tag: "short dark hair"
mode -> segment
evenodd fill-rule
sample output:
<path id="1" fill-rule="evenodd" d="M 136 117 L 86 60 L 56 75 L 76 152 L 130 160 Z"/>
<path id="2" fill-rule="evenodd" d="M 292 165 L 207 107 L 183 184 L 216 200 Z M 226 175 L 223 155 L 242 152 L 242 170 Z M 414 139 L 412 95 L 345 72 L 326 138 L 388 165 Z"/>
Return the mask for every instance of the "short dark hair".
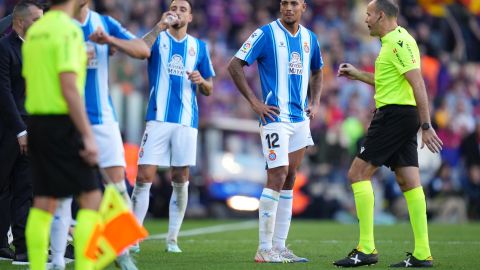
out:
<path id="1" fill-rule="evenodd" d="M 375 0 L 375 5 L 378 11 L 383 11 L 387 17 L 397 17 L 399 13 L 399 8 L 395 0 Z"/>
<path id="2" fill-rule="evenodd" d="M 18 18 L 20 16 L 24 16 L 26 11 L 27 11 L 30 6 L 35 6 L 40 9 L 43 9 L 44 7 L 42 4 L 37 1 L 33 0 L 22 0 L 16 5 L 15 6 L 12 14 L 14 19 Z"/>
<path id="3" fill-rule="evenodd" d="M 51 6 L 58 5 L 68 2 L 70 0 L 49 0 L 48 3 L 49 1 Z"/>
<path id="4" fill-rule="evenodd" d="M 192 0 L 171 0 L 170 5 L 171 7 L 171 4 L 175 1 L 186 1 L 189 5 L 192 13 L 193 11 L 193 5 L 191 1 Z"/>

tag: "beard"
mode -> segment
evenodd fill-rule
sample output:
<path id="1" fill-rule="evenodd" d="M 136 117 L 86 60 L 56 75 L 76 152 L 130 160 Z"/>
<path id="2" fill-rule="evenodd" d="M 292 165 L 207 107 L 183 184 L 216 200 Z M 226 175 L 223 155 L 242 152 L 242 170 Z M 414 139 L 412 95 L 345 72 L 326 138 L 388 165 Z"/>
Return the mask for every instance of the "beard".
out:
<path id="1" fill-rule="evenodd" d="M 186 25 L 186 23 L 184 22 L 180 22 L 171 26 L 172 28 L 177 30 L 180 29 Z"/>
<path id="2" fill-rule="evenodd" d="M 282 19 L 285 24 L 289 25 L 293 25 L 298 21 L 293 17 L 282 16 L 284 17 Z"/>

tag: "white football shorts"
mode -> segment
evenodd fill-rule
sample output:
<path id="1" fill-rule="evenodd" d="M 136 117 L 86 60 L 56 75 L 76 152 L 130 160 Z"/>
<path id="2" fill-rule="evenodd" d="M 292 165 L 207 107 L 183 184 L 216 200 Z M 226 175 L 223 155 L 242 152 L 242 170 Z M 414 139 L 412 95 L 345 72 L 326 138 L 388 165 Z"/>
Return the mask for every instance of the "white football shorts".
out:
<path id="1" fill-rule="evenodd" d="M 92 129 L 94 134 L 98 150 L 99 162 L 99 166 L 102 168 L 114 167 L 119 166 L 124 167 L 126 166 L 124 149 L 120 131 L 118 123 L 111 123 L 105 124 L 92 125 Z"/>
<path id="2" fill-rule="evenodd" d="M 310 120 L 304 120 L 306 121 L 296 123 L 278 122 L 270 123 L 261 127 L 261 132 L 260 132 L 264 157 L 266 161 L 268 169 L 289 165 L 289 159 L 288 154 L 309 146 L 314 145 L 311 134 L 310 127 Z"/>
<path id="3" fill-rule="evenodd" d="M 196 155 L 198 130 L 192 127 L 174 123 L 155 121 L 147 121 L 146 128 L 142 139 L 138 163 L 140 165 L 155 165 L 163 167 L 172 167 L 196 166 Z"/>

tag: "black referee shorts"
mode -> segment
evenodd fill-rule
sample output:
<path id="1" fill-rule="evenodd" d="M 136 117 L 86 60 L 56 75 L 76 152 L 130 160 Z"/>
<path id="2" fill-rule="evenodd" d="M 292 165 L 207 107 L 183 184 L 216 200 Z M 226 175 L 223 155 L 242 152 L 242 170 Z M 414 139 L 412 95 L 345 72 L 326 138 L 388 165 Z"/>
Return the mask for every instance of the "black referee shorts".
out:
<path id="1" fill-rule="evenodd" d="M 370 163 L 376 166 L 380 166 L 384 165 L 391 168 L 393 171 L 398 167 L 406 167 L 413 166 L 418 167 L 417 134 L 420 126 L 420 122 L 417 108 L 415 106 L 399 105 L 388 105 L 376 110 L 376 111 L 367 133 L 366 137 L 357 156 L 361 159 Z"/>
<path id="2" fill-rule="evenodd" d="M 99 183 L 95 175 L 94 169 L 84 162 L 78 153 L 81 149 L 82 145 L 81 137 L 74 125 L 69 116 L 65 115 L 54 116 L 50 115 L 48 116 L 30 116 L 28 123 L 28 141 L 33 177 L 34 195 L 61 198 L 99 189 Z"/>

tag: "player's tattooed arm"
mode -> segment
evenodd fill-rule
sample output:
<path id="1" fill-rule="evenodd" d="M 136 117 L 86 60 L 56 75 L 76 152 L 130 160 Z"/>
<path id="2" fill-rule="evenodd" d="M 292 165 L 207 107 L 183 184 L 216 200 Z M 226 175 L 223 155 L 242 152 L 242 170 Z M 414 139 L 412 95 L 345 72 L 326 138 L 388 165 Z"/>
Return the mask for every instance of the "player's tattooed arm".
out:
<path id="1" fill-rule="evenodd" d="M 162 15 L 162 17 L 159 22 L 155 25 L 153 29 L 143 37 L 143 39 L 149 48 L 151 48 L 155 42 L 159 34 L 170 26 L 179 23 L 179 20 L 176 14 L 170 11 L 168 11 Z"/>
<path id="2" fill-rule="evenodd" d="M 149 48 L 151 48 L 155 42 L 159 34 L 166 29 L 166 25 L 161 25 L 157 24 L 152 30 L 143 37 L 144 42 L 146 43 Z"/>
<path id="3" fill-rule="evenodd" d="M 323 74 L 322 69 L 318 69 L 320 70 L 312 71 L 311 80 L 310 90 L 311 92 L 311 99 L 314 104 L 319 104 L 322 91 Z"/>
<path id="4" fill-rule="evenodd" d="M 322 91 L 322 87 L 323 75 L 322 69 L 312 71 L 310 87 L 310 100 L 308 106 L 306 110 L 307 114 L 310 119 L 314 119 L 317 114 L 318 114 L 320 107 L 320 99 Z"/>

